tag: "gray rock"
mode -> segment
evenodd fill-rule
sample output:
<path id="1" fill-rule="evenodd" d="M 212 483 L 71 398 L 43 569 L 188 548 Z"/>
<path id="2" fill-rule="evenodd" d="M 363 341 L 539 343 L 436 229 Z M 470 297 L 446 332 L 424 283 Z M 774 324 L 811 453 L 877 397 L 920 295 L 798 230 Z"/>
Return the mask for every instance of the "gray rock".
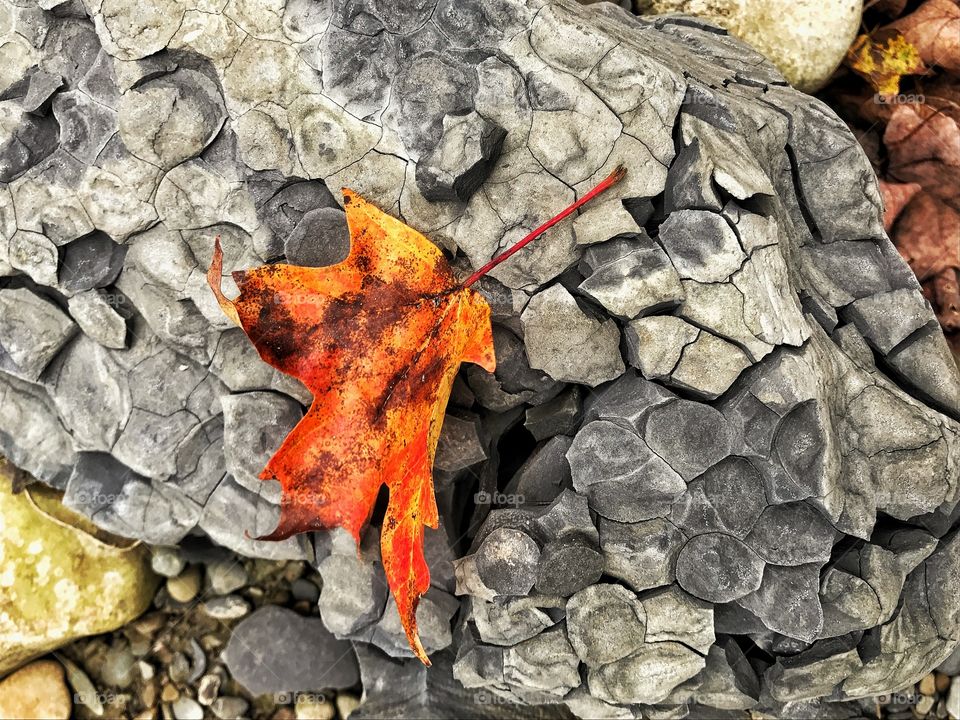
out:
<path id="1" fill-rule="evenodd" d="M 620 333 L 612 319 L 598 320 L 585 313 L 570 294 L 559 284 L 540 292 L 532 298 L 521 316 L 525 343 L 531 367 L 542 370 L 557 380 L 582 383 L 593 387 L 617 377 L 625 369 L 619 351 Z"/>
<path id="2" fill-rule="evenodd" d="M 712 605 L 692 597 L 675 586 L 671 586 L 644 596 L 642 602 L 646 617 L 646 627 L 645 642 L 650 643 L 673 641 L 680 642 L 702 654 L 706 654 L 715 642 L 714 625 L 714 614 Z"/>
<path id="3" fill-rule="evenodd" d="M 312 549 L 308 540 L 302 535 L 281 541 L 260 541 L 252 539 L 273 532 L 279 520 L 279 508 L 237 483 L 231 476 L 227 474 L 206 501 L 199 525 L 213 540 L 239 553 L 274 559 L 302 560 L 311 557 Z"/>
<path id="4" fill-rule="evenodd" d="M 591 669 L 622 659 L 643 647 L 646 629 L 645 605 L 639 601 L 633 592 L 619 585 L 598 584 L 577 592 L 566 604 L 566 624 L 568 637 L 579 658 Z"/>
<path id="5" fill-rule="evenodd" d="M 712 532 L 726 532 L 742 539 L 747 535 L 766 506 L 764 489 L 759 472 L 746 458 L 728 457 L 710 468 L 697 478 L 689 483 L 687 491 L 671 508 L 670 520 L 690 536 Z"/>
<path id="6" fill-rule="evenodd" d="M 682 494 L 686 487 L 681 476 L 676 472 L 636 434 L 610 421 L 598 420 L 586 424 L 577 434 L 567 453 L 575 489 L 587 496 L 592 509 L 605 517 L 622 522 L 635 522 L 663 516 L 669 513 L 671 504 Z"/>
<path id="7" fill-rule="evenodd" d="M 478 417 L 468 414 L 461 416 L 448 413 L 444 418 L 434 460 L 434 467 L 444 471 L 453 472 L 472 466 L 487 459 L 486 444 L 481 437 L 481 425 Z"/>
<path id="8" fill-rule="evenodd" d="M 537 592 L 549 595 L 569 596 L 597 582 L 603 573 L 604 565 L 603 555 L 594 547 L 576 536 L 571 536 L 547 543 L 542 550 L 538 564 L 535 588 Z"/>
<path id="9" fill-rule="evenodd" d="M 124 93 L 120 99 L 118 117 L 119 131 L 125 145 L 134 155 L 165 170 L 200 154 L 218 133 L 225 120 L 226 114 L 220 91 L 215 82 L 195 70 L 181 68 L 170 73 L 141 83 Z"/>
<path id="10" fill-rule="evenodd" d="M 112 109 L 97 102 L 78 89 L 57 94 L 53 100 L 52 109 L 60 128 L 60 148 L 81 162 L 92 164 L 98 156 L 117 129 L 117 115 Z"/>
<path id="11" fill-rule="evenodd" d="M 59 132 L 58 124 L 51 118 L 39 117 L 29 114 L 25 108 L 8 107 L 13 104 L 8 101 L 4 114 L 4 132 L 0 139 L 0 182 L 12 182 L 29 170 L 41 162 L 57 149 Z"/>
<path id="12" fill-rule="evenodd" d="M 127 327 L 126 321 L 109 302 L 103 294 L 93 289 L 80 292 L 68 299 L 68 311 L 81 330 L 89 337 L 107 348 L 122 349 L 126 347 Z"/>
<path id="13" fill-rule="evenodd" d="M 423 197 L 430 201 L 455 201 L 466 202 L 481 185 L 499 156 L 506 133 L 505 129 L 474 111 L 464 114 L 444 116 L 442 135 L 437 146 L 419 160 L 416 171 L 416 182 Z"/>
<path id="14" fill-rule="evenodd" d="M 274 606 L 267 606 L 259 609 L 235 627 L 222 657 L 232 676 L 252 694 L 319 691 L 325 688 L 347 688 L 359 681 L 356 657 L 349 643 L 335 638 L 326 630 L 319 619 L 303 617 L 289 610 Z"/>
<path id="15" fill-rule="evenodd" d="M 815 562 L 825 562 L 830 558 L 836 531 L 823 515 L 808 503 L 798 502 L 770 506 L 763 511 L 746 540 L 747 544 L 769 563 L 792 566 Z"/>
<path id="16" fill-rule="evenodd" d="M 892 350 L 914 332 L 930 322 L 930 307 L 918 289 L 899 289 L 858 299 L 842 310 L 842 318 L 854 324 L 871 345 L 885 355 L 889 354 Z"/>
<path id="17" fill-rule="evenodd" d="M 27 275 L 36 283 L 53 287 L 57 285 L 57 272 L 58 254 L 56 246 L 45 236 L 39 233 L 20 230 L 11 237 L 7 249 L 7 262 L 15 269 Z"/>
<path id="18" fill-rule="evenodd" d="M 570 469 L 566 454 L 572 441 L 568 436 L 554 436 L 544 443 L 540 444 L 507 484 L 500 496 L 508 504 L 522 503 L 540 505 L 553 502 L 572 483 Z"/>
<path id="19" fill-rule="evenodd" d="M 247 585 L 248 576 L 243 564 L 236 557 L 209 564 L 206 569 L 206 575 L 210 590 L 218 595 L 227 595 Z"/>
<path id="20" fill-rule="evenodd" d="M 540 405 L 526 409 L 524 426 L 528 429 L 535 439 L 539 441 L 555 435 L 571 435 L 578 425 L 581 417 L 582 403 L 582 393 L 579 387 L 574 386 L 556 397 Z"/>
<path id="21" fill-rule="evenodd" d="M 220 696 L 214 700 L 210 707 L 214 715 L 221 720 L 232 720 L 245 714 L 249 708 L 249 704 L 244 698 L 233 696 Z"/>
<path id="22" fill-rule="evenodd" d="M 202 603 L 201 607 L 204 613 L 213 619 L 224 621 L 237 620 L 249 614 L 251 609 L 250 604 L 243 598 L 237 595 L 225 595 L 227 596 L 216 597 L 206 600 Z"/>
<path id="23" fill-rule="evenodd" d="M 730 452 L 731 441 L 730 432 L 726 422 L 719 412 L 709 406 L 681 399 L 653 409 L 648 417 L 643 437 L 650 449 L 686 480 L 692 479 L 714 464 L 725 458 Z"/>
<path id="24" fill-rule="evenodd" d="M 470 611 L 469 618 L 475 625 L 480 638 L 484 642 L 501 646 L 511 646 L 530 638 L 556 623 L 544 609 L 563 605 L 562 599 L 557 598 L 553 599 L 530 597 L 513 598 L 503 597 L 488 602 L 473 597 L 470 601 Z"/>
<path id="25" fill-rule="evenodd" d="M 566 488 L 562 493 L 558 496 L 529 523 L 528 529 L 540 542 L 544 543 L 572 536 L 584 539 L 594 547 L 598 541 L 599 536 L 590 513 L 586 498 Z"/>
<path id="26" fill-rule="evenodd" d="M 671 213 L 661 225 L 658 239 L 681 277 L 704 283 L 723 282 L 742 266 L 746 257 L 736 235 L 724 217 L 716 213 L 700 210 L 682 210 Z"/>
<path id="27" fill-rule="evenodd" d="M 270 392 L 251 392 L 222 397 L 224 420 L 224 452 L 227 470 L 231 473 L 236 481 L 250 491 L 263 493 L 274 501 L 279 500 L 279 487 L 259 481 L 260 473 L 277 450 L 284 438 L 302 417 L 302 409 L 294 400 Z"/>
<path id="28" fill-rule="evenodd" d="M 305 212 L 283 242 L 283 251 L 289 263 L 302 266 L 315 267 L 332 265 L 343 261 L 349 253 L 350 239 L 345 216 L 340 209 L 328 207 L 321 207 Z"/>
<path id="29" fill-rule="evenodd" d="M 683 682 L 697 675 L 706 665 L 703 657 L 680 643 L 668 641 L 645 644 L 635 653 L 624 658 L 598 668 L 591 668 L 587 675 L 589 690 L 594 696 L 612 703 L 641 703 L 656 704 L 666 699 L 672 690 Z"/>
<path id="30" fill-rule="evenodd" d="M 655 380 L 668 378 L 677 366 L 686 347 L 698 337 L 701 331 L 678 317 L 667 315 L 636 318 L 627 324 L 624 333 L 627 345 L 627 355 L 629 363 L 640 370 L 645 378 Z"/>
<path id="31" fill-rule="evenodd" d="M 678 152 L 674 162 L 670 165 L 664 199 L 665 212 L 671 213 L 681 210 L 707 210 L 718 212 L 721 208 L 722 204 L 712 182 L 712 165 L 705 153 L 698 138 L 694 138 Z"/>
<path id="32" fill-rule="evenodd" d="M 580 684 L 578 669 L 579 660 L 561 628 L 552 628 L 503 651 L 503 680 L 509 688 L 521 698 L 528 697 L 535 702 L 542 702 L 552 698 L 560 699 Z"/>
<path id="33" fill-rule="evenodd" d="M 477 570 L 480 578 L 485 585 L 500 595 L 524 595 L 530 591 L 536 580 L 537 565 L 540 557 L 540 549 L 535 541 L 526 534 L 518 530 L 499 528 L 488 535 L 479 546 L 476 553 Z"/>
<path id="34" fill-rule="evenodd" d="M 367 534 L 359 558 L 352 540 L 345 532 L 339 531 L 333 547 L 334 551 L 319 564 L 318 569 L 323 581 L 319 601 L 320 614 L 326 627 L 338 637 L 346 637 L 354 635 L 374 623 L 383 615 L 388 593 L 382 565 L 379 561 L 379 548 L 375 535 Z"/>
<path id="35" fill-rule="evenodd" d="M 416 612 L 417 631 L 425 651 L 430 654 L 448 647 L 452 641 L 451 625 L 453 616 L 459 610 L 459 602 L 451 595 L 433 586 L 419 601 Z M 387 601 L 383 616 L 376 625 L 363 635 L 363 639 L 369 641 L 393 657 L 414 657 L 401 621 L 394 598 L 390 596 Z"/>
<path id="36" fill-rule="evenodd" d="M 0 292 L 0 369 L 29 381 L 36 381 L 49 362 L 77 331 L 77 326 L 56 305 L 25 288 L 2 288 Z"/>
<path id="37" fill-rule="evenodd" d="M 760 684 L 757 676 L 743 652 L 733 638 L 723 636 L 710 648 L 706 658 L 706 667 L 698 676 L 699 684 L 696 690 L 696 697 L 699 702 L 706 706 L 723 710 L 741 710 L 753 708 L 758 703 L 760 692 Z"/>
<path id="38" fill-rule="evenodd" d="M 151 566 L 154 571 L 165 577 L 174 577 L 180 574 L 183 570 L 185 566 L 185 562 L 180 553 L 177 547 L 158 546 L 152 549 L 151 556 Z"/>
<path id="39" fill-rule="evenodd" d="M 643 231 L 637 221 L 624 205 L 624 200 L 617 198 L 610 200 L 599 200 L 586 206 L 572 222 L 577 245 L 589 246 L 623 236 L 636 236 Z"/>
<path id="40" fill-rule="evenodd" d="M 599 521 L 599 540 L 605 563 L 605 573 L 622 580 L 638 591 L 668 585 L 676 579 L 677 558 L 686 541 L 681 532 L 669 521 L 661 518 L 635 523 L 620 523 L 601 517 Z"/>
<path id="41" fill-rule="evenodd" d="M 696 597 L 715 603 L 726 602 L 742 597 L 760 588 L 764 567 L 764 561 L 746 545 L 732 536 L 720 533 L 707 533 L 692 538 L 684 545 L 677 558 L 676 572 L 678 581 L 683 588 Z"/>
<path id="42" fill-rule="evenodd" d="M 586 251 L 580 264 L 580 270 L 587 278 L 578 285 L 578 290 L 595 300 L 613 315 L 628 320 L 638 316 L 666 310 L 678 304 L 685 296 L 677 271 L 660 248 L 647 237 L 644 231 L 637 235 L 592 246 Z"/>
<path id="43" fill-rule="evenodd" d="M 769 565 L 765 568 L 761 585 L 756 591 L 737 600 L 739 604 L 761 619 L 768 628 L 783 635 L 808 642 L 815 640 L 821 632 L 824 622 L 824 615 L 819 598 L 820 578 L 820 563 L 812 563 L 790 567 Z"/>
<path id="44" fill-rule="evenodd" d="M 59 286 L 67 293 L 78 293 L 95 288 L 102 288 L 111 284 L 120 272 L 126 252 L 126 248 L 113 242 L 105 233 L 95 232 L 68 243 L 63 249 L 59 269 Z"/>

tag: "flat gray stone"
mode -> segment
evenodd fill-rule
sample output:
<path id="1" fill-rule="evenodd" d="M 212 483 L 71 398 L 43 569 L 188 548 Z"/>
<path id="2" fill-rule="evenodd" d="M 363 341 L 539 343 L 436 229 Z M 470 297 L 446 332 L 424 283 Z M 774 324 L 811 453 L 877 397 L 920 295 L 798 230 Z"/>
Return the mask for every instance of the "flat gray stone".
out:
<path id="1" fill-rule="evenodd" d="M 734 231 L 724 217 L 716 213 L 700 210 L 682 210 L 671 213 L 661 225 L 658 239 L 681 277 L 704 283 L 723 282 L 742 266 L 746 257 Z"/>
<path id="2" fill-rule="evenodd" d="M 669 585 L 676 579 L 677 558 L 686 541 L 680 530 L 666 519 L 659 518 L 637 523 L 621 523 L 601 517 L 599 521 L 599 540 L 605 563 L 605 573 L 621 580 L 637 591 Z"/>
<path id="3" fill-rule="evenodd" d="M 0 288 L 0 369 L 26 380 L 35 382 L 49 362 L 77 331 L 77 326 L 56 305 L 25 288 Z"/>
<path id="4" fill-rule="evenodd" d="M 589 667 L 599 667 L 630 655 L 643 647 L 646 628 L 645 606 L 639 601 L 634 593 L 620 585 L 606 584 L 596 584 L 577 593 L 566 604 L 566 626 L 569 639 L 580 659 Z"/>
<path id="5" fill-rule="evenodd" d="M 347 688 L 359 681 L 357 661 L 350 644 L 335 638 L 325 629 L 320 619 L 303 617 L 293 611 L 275 606 L 267 606 L 257 610 L 235 627 L 222 657 L 232 676 L 252 694 L 319 691 L 325 688 Z"/>
<path id="6" fill-rule="evenodd" d="M 103 294 L 91 289 L 83 291 L 68 299 L 68 311 L 81 330 L 89 337 L 107 348 L 121 349 L 126 347 L 127 327 L 126 321 L 108 301 Z"/>
<path id="7" fill-rule="evenodd" d="M 673 469 L 636 434 L 610 421 L 598 420 L 586 424 L 577 434 L 567 453 L 575 489 L 587 495 L 591 508 L 605 517 L 622 522 L 635 522 L 663 516 L 669 513 L 671 504 L 682 494 L 686 486 L 681 476 Z"/>
<path id="8" fill-rule="evenodd" d="M 531 367 L 542 370 L 557 380 L 582 383 L 594 387 L 623 373 L 624 365 L 619 351 L 620 333 L 614 321 L 597 319 L 584 312 L 573 297 L 558 283 L 535 295 L 521 315 L 525 344 Z"/>
<path id="9" fill-rule="evenodd" d="M 728 602 L 747 595 L 760 587 L 764 569 L 764 561 L 744 543 L 731 536 L 720 533 L 710 533 L 695 536 L 684 545 L 677 558 L 676 572 L 678 581 L 685 590 L 698 598 L 716 603 Z"/>
<path id="10" fill-rule="evenodd" d="M 500 595 L 524 595 L 528 593 L 536 581 L 537 564 L 540 557 L 540 549 L 535 541 L 526 534 L 518 530 L 500 528 L 492 532 L 483 540 L 476 553 L 476 560 L 479 577 L 485 585 Z"/>
<path id="11" fill-rule="evenodd" d="M 683 682 L 697 675 L 705 666 L 704 657 L 678 642 L 667 641 L 643 645 L 637 652 L 622 659 L 588 671 L 588 686 L 593 695 L 608 702 L 628 704 L 635 703 L 656 704 L 666 699 L 672 690 Z"/>

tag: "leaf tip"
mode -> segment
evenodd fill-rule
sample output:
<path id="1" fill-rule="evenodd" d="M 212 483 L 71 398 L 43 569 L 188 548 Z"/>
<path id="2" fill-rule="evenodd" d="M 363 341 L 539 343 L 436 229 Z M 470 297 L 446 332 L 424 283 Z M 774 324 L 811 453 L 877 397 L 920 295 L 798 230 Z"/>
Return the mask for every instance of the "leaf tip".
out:
<path id="1" fill-rule="evenodd" d="M 223 253 L 219 234 L 214 239 L 214 247 L 210 266 L 207 273 L 208 284 L 212 291 L 225 315 L 229 318 L 237 325 L 243 327 L 234 303 L 227 298 L 222 291 L 222 279 Z"/>

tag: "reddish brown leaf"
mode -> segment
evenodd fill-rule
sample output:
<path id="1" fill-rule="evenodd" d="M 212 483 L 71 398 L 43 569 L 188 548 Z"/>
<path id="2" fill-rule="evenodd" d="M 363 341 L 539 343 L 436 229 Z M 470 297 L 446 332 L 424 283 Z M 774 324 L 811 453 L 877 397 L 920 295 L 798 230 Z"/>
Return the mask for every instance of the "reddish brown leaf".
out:
<path id="1" fill-rule="evenodd" d="M 957 206 L 958 185 L 960 181 L 960 127 L 950 116 L 927 105 L 913 103 L 896 106 L 884 134 L 884 143 L 889 155 L 889 175 L 903 182 L 915 182 L 938 197 Z"/>
<path id="2" fill-rule="evenodd" d="M 958 285 L 958 271 L 953 268 L 946 268 L 934 277 L 933 282 L 935 305 L 939 319 L 945 331 L 950 332 L 960 331 L 960 285 Z"/>
<path id="3" fill-rule="evenodd" d="M 902 210 L 921 189 L 920 185 L 916 183 L 902 183 L 890 182 L 880 179 L 879 185 L 884 204 L 884 213 L 883 222 L 885 230 L 889 233 Z"/>
<path id="4" fill-rule="evenodd" d="M 960 5 L 952 0 L 926 0 L 916 11 L 887 26 L 899 30 L 911 44 L 917 48 L 923 61 L 929 66 L 939 66 L 955 73 L 960 73 Z"/>
<path id="5" fill-rule="evenodd" d="M 960 269 L 960 213 L 927 192 L 921 190 L 910 202 L 902 212 L 893 229 L 893 241 L 921 282 L 925 282 L 948 268 Z"/>

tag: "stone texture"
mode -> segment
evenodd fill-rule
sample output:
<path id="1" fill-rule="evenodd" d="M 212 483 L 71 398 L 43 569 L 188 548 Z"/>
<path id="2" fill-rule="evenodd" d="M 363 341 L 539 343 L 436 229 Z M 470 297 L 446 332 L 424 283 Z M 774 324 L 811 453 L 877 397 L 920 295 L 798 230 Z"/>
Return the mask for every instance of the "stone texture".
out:
<path id="1" fill-rule="evenodd" d="M 594 387 L 619 375 L 624 367 L 619 351 L 620 331 L 611 319 L 601 320 L 586 313 L 562 285 L 554 285 L 533 297 L 521 316 L 525 343 L 531 367 L 542 370 L 556 380 L 582 383 Z"/>
<path id="2" fill-rule="evenodd" d="M 173 544 L 198 533 L 246 555 L 313 562 L 325 578 L 319 601 L 326 629 L 364 649 L 368 716 L 524 715 L 524 705 L 550 704 L 592 717 L 675 717 L 683 712 L 751 710 L 774 716 L 847 710 L 834 702 L 904 687 L 940 663 L 956 640 L 956 607 L 936 588 L 953 586 L 960 452 L 960 375 L 907 267 L 884 234 L 874 173 L 847 127 L 820 103 L 788 87 L 764 57 L 703 21 L 688 17 L 635 18 L 610 3 L 518 0 L 391 4 L 373 0 L 351 9 L 293 0 L 273 13 L 238 2 L 194 8 L 173 0 L 0 7 L 0 447 L 102 527 L 147 541 Z M 436 664 L 430 674 L 386 655 L 408 652 L 387 597 L 373 526 L 361 552 L 323 532 L 275 543 L 252 540 L 277 524 L 277 489 L 255 475 L 311 397 L 302 384 L 268 367 L 217 306 L 204 281 L 215 235 L 222 237 L 226 274 L 276 260 L 315 266 L 336 262 L 348 251 L 338 188 L 351 187 L 442 246 L 463 276 L 509 247 L 608 175 L 619 162 L 629 170 L 622 182 L 509 259 L 475 287 L 490 299 L 499 369 L 491 374 L 471 365 L 456 379 L 434 475 L 443 530 L 426 533 L 433 585 L 421 612 Z M 566 600 L 612 583 L 634 594 L 646 613 L 644 640 L 631 654 L 587 671 L 570 640 Z M 250 608 L 226 600 L 215 612 L 235 618 Z M 763 650 L 765 668 L 742 655 L 751 643 Z"/>
<path id="3" fill-rule="evenodd" d="M 259 609 L 236 626 L 222 657 L 232 676 L 252 694 L 315 691 L 319 688 L 342 688 L 352 686 L 358 679 L 357 661 L 350 644 L 333 637 L 318 618 L 305 618 L 287 609 L 275 606 L 266 606 Z"/>

